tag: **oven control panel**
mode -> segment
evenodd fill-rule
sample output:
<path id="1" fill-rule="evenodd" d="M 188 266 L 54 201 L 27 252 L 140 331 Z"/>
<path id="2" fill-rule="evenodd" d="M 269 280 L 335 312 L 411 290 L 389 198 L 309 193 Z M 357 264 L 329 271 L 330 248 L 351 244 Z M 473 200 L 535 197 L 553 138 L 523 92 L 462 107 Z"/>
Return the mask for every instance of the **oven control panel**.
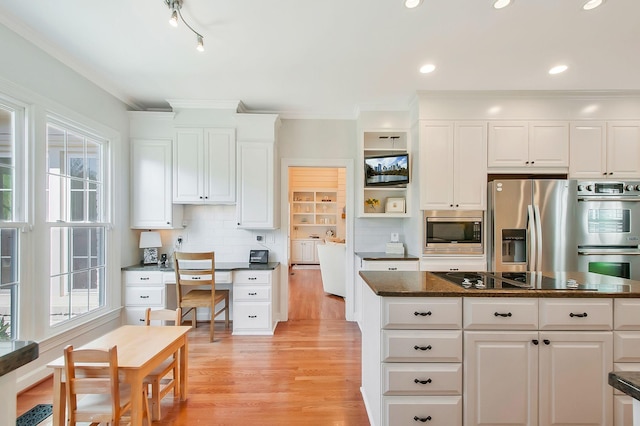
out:
<path id="1" fill-rule="evenodd" d="M 577 195 L 580 196 L 590 195 L 594 196 L 619 196 L 623 195 L 628 196 L 640 196 L 640 181 L 578 181 L 577 186 Z"/>

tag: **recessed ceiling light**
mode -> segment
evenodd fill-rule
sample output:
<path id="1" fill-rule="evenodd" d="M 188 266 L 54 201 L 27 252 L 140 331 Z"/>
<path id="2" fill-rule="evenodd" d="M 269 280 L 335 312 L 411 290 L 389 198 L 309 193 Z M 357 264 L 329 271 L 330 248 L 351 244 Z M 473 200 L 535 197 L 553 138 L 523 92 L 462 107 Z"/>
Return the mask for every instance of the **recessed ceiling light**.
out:
<path id="1" fill-rule="evenodd" d="M 421 66 L 419 71 L 423 74 L 427 74 L 432 72 L 435 70 L 436 66 L 433 64 L 426 64 L 422 66 Z"/>
<path id="2" fill-rule="evenodd" d="M 583 6 L 583 10 L 587 10 L 586 11 L 594 9 L 600 6 L 605 1 L 603 0 L 589 0 L 584 3 Z"/>
<path id="3" fill-rule="evenodd" d="M 511 0 L 495 0 L 493 4 L 493 7 L 496 9 L 501 9 L 507 6 L 511 3 Z"/>
<path id="4" fill-rule="evenodd" d="M 422 1 L 424 0 L 404 0 L 404 6 L 410 9 L 415 8 L 422 4 Z"/>
<path id="5" fill-rule="evenodd" d="M 555 66 L 549 70 L 549 74 L 556 75 L 554 74 L 559 74 L 566 71 L 568 68 L 568 66 L 566 65 L 558 65 L 556 66 Z"/>

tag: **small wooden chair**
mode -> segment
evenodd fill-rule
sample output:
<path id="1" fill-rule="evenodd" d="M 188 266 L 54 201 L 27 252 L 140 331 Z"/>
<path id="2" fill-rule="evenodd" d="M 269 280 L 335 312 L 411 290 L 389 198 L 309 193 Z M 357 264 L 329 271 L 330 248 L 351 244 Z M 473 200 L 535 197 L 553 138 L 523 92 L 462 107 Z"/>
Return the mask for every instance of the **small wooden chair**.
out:
<path id="1" fill-rule="evenodd" d="M 79 422 L 89 422 L 92 426 L 96 426 L 102 423 L 115 426 L 119 425 L 124 413 L 131 410 L 131 387 L 119 382 L 117 352 L 116 346 L 106 349 L 75 349 L 71 346 L 67 346 L 64 350 L 66 385 L 66 396 L 68 408 L 68 425 L 74 426 Z M 143 415 L 147 418 L 148 424 L 151 424 L 148 405 L 146 387 L 143 396 Z"/>
<path id="2" fill-rule="evenodd" d="M 180 397 L 179 377 L 178 370 L 179 362 L 178 353 L 174 353 L 173 356 L 164 361 L 161 365 L 155 368 L 150 374 L 145 377 L 144 383 L 152 388 L 149 398 L 153 420 L 159 420 L 161 417 L 161 401 L 167 394 L 173 390 L 174 399 Z M 145 314 L 145 323 L 147 326 L 152 325 L 152 321 L 161 323 L 158 325 L 166 325 L 167 322 L 171 322 L 176 326 L 180 325 L 182 316 L 180 307 L 175 310 L 163 309 L 152 310 L 151 308 L 147 308 Z"/>
<path id="3" fill-rule="evenodd" d="M 214 321 L 215 317 L 224 311 L 225 313 L 225 327 L 229 329 L 229 290 L 216 290 L 215 285 L 215 273 L 214 252 L 198 253 L 174 252 L 175 262 L 176 286 L 178 306 L 183 309 L 183 315 L 186 315 L 189 311 L 193 311 L 192 327 L 196 329 L 197 323 L 196 309 L 200 307 L 206 307 L 210 309 L 210 341 L 213 342 L 214 338 Z M 188 267 L 188 261 L 208 261 L 209 266 L 205 268 L 192 269 Z M 216 312 L 216 305 L 217 305 L 224 301 L 224 306 Z M 210 286 L 210 289 L 199 289 L 200 286 Z"/>

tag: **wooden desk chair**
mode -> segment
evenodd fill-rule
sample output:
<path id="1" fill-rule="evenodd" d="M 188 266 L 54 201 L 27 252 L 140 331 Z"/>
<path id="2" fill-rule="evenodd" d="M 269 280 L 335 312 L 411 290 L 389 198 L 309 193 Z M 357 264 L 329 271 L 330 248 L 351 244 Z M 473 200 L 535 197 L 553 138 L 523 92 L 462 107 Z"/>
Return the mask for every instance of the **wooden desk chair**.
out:
<path id="1" fill-rule="evenodd" d="M 164 361 L 161 365 L 154 369 L 150 374 L 145 377 L 144 383 L 152 388 L 149 399 L 151 404 L 152 420 L 159 420 L 161 417 L 161 401 L 172 389 L 174 398 L 180 397 L 179 379 L 178 368 L 179 364 L 178 353 L 174 353 L 173 356 Z M 176 326 L 180 325 L 182 315 L 180 307 L 175 310 L 163 309 L 152 310 L 151 308 L 147 308 L 145 314 L 145 322 L 147 326 L 152 325 L 152 321 L 161 325 L 166 325 L 167 322 L 171 322 Z"/>
<path id="2" fill-rule="evenodd" d="M 215 317 L 224 311 L 225 313 L 225 327 L 229 328 L 229 290 L 215 290 L 214 252 L 196 253 L 174 252 L 175 262 L 176 286 L 178 307 L 182 308 L 183 315 L 186 315 L 189 311 L 193 310 L 192 325 L 193 329 L 197 327 L 196 309 L 200 307 L 208 307 L 210 310 L 210 341 L 213 342 L 214 338 L 214 321 Z M 189 268 L 189 261 L 197 261 L 201 264 L 205 261 L 209 261 L 211 265 L 205 268 L 193 269 Z M 217 311 L 215 306 L 224 301 L 224 306 Z M 212 287 L 209 289 L 193 289 L 205 285 Z"/>
<path id="3" fill-rule="evenodd" d="M 131 389 L 129 385 L 119 383 L 117 352 L 117 346 L 106 349 L 78 349 L 74 350 L 72 346 L 67 346 L 64 350 L 66 385 L 66 396 L 68 407 L 68 425 L 73 426 L 78 422 L 89 422 L 92 426 L 104 423 L 111 425 L 119 425 L 124 413 L 131 410 Z M 151 423 L 145 387 L 143 398 L 144 404 L 144 415 L 150 425 Z"/>

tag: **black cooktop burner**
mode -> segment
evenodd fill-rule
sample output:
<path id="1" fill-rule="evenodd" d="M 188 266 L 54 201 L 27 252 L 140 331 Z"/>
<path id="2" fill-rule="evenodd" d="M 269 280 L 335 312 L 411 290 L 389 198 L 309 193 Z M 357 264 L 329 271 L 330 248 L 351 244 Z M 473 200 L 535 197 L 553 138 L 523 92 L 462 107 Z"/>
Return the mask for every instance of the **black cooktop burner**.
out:
<path id="1" fill-rule="evenodd" d="M 545 276 L 539 273 L 529 272 L 432 272 L 436 275 L 448 281 L 466 288 L 479 289 L 491 289 L 520 290 L 524 289 L 555 290 L 569 290 L 573 289 L 598 291 L 597 287 L 580 284 L 572 280 Z"/>

